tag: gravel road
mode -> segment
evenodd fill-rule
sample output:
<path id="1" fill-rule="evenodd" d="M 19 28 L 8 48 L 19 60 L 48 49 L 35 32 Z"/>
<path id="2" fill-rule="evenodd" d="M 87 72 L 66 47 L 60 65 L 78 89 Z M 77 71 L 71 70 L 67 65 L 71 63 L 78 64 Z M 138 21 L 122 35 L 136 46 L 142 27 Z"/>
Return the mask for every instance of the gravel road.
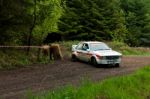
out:
<path id="1" fill-rule="evenodd" d="M 31 90 L 36 93 L 37 92 L 44 91 L 57 88 L 62 87 L 68 84 L 79 85 L 79 84 L 84 77 L 91 79 L 94 81 L 99 81 L 113 76 L 117 76 L 129 74 L 138 69 L 145 66 L 150 65 L 150 57 L 138 56 L 124 56 L 121 65 L 121 67 L 117 68 L 110 67 L 108 68 L 104 67 L 96 68 L 89 64 L 81 62 L 72 62 L 68 59 L 64 59 L 63 61 L 56 61 L 55 63 L 46 65 L 34 65 L 28 68 L 22 68 L 14 70 L 4 71 L 0 71 L 0 97 L 3 99 L 26 99 L 26 97 L 25 96 L 28 90 Z"/>

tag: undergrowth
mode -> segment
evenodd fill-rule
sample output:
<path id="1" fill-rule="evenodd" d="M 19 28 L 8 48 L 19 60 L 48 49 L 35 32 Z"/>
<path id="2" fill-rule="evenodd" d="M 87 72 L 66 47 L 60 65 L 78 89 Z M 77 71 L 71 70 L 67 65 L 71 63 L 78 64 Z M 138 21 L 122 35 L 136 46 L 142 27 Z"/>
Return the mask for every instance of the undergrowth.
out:
<path id="1" fill-rule="evenodd" d="M 10 50 L 6 49 L 8 50 L 1 50 L 0 53 L 1 58 L 0 59 L 0 69 L 12 69 L 24 67 L 30 66 L 32 64 L 46 64 L 50 62 L 49 59 L 49 57 L 47 56 L 40 56 L 38 59 L 37 55 L 37 51 L 36 50 L 32 50 L 28 55 L 26 51 L 26 50 L 9 49 Z"/>
<path id="2" fill-rule="evenodd" d="M 146 56 L 150 56 L 150 48 L 138 47 L 130 47 L 126 44 L 122 42 L 112 41 L 114 42 L 109 42 L 107 43 L 111 48 L 120 52 L 124 55 L 133 55 Z"/>

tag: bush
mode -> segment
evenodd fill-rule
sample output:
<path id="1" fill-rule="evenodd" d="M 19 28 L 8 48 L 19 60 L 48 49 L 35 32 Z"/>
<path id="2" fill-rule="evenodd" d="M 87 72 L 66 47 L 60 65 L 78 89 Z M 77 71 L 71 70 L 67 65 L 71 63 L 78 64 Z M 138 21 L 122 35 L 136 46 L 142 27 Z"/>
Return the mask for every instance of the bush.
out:
<path id="1" fill-rule="evenodd" d="M 0 53 L 1 58 L 0 59 L 0 69 L 10 69 L 22 67 L 26 67 L 32 64 L 38 64 L 36 63 L 41 64 L 46 64 L 50 62 L 49 57 L 47 56 L 43 56 L 42 54 L 38 60 L 37 53 L 37 49 L 32 49 L 28 55 L 25 49 L 4 49 L 6 50 L 1 50 Z"/>

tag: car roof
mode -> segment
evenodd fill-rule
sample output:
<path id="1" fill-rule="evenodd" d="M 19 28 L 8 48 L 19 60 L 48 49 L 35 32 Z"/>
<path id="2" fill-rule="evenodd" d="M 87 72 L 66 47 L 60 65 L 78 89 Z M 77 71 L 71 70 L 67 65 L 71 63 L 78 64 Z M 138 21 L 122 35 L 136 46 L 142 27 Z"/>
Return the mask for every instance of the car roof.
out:
<path id="1" fill-rule="evenodd" d="M 94 43 L 102 43 L 104 42 L 94 41 L 84 41 L 79 43 L 89 43 L 87 44 Z"/>

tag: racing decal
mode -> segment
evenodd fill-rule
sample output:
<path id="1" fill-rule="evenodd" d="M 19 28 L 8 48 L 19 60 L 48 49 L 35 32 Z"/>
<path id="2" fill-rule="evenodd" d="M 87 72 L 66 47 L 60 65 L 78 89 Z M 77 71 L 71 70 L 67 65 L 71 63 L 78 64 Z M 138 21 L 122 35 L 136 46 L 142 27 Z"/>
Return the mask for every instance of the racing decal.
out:
<path id="1" fill-rule="evenodd" d="M 90 53 L 88 53 L 86 54 L 88 58 L 91 58 L 92 56 L 92 54 Z"/>
<path id="2" fill-rule="evenodd" d="M 77 51 L 78 54 L 83 53 L 78 51 Z"/>
<path id="3" fill-rule="evenodd" d="M 88 53 L 86 54 L 92 56 L 92 54 L 90 53 Z"/>

